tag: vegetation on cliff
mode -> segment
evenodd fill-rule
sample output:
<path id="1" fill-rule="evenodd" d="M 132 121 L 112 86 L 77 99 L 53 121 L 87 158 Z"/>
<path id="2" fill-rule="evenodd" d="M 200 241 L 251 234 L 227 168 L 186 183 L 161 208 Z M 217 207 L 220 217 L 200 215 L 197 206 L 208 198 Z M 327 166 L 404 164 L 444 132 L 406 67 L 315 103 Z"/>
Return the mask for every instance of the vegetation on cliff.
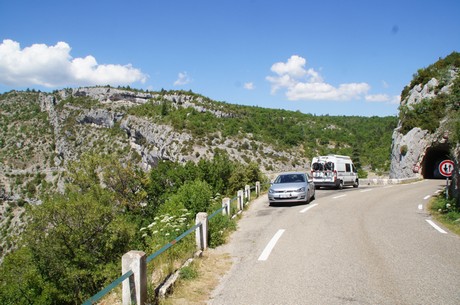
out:
<path id="1" fill-rule="evenodd" d="M 253 164 L 246 166 L 230 161 L 226 154 L 219 152 L 213 160 L 202 160 L 197 164 L 189 162 L 184 165 L 171 162 L 163 162 L 156 168 L 147 173 L 133 167 L 120 164 L 115 156 L 84 155 L 81 161 L 70 164 L 71 170 L 67 175 L 65 192 L 51 194 L 45 197 L 42 205 L 29 206 L 30 222 L 20 238 L 18 249 L 7 256 L 0 268 L 0 304 L 80 304 L 120 275 L 121 255 L 130 250 L 136 249 L 151 254 L 179 235 L 191 226 L 198 212 L 213 212 L 221 207 L 221 197 L 248 184 L 254 185 L 256 181 L 266 181 L 257 166 Z M 217 246 L 223 242 L 228 231 L 235 228 L 234 222 L 220 214 L 215 217 L 210 228 L 210 246 Z M 190 255 L 194 249 L 193 238 L 181 242 L 174 250 L 164 254 L 160 262 L 182 260 Z M 166 273 L 156 281 L 164 280 Z M 156 262 L 158 269 L 162 267 L 160 263 Z"/>

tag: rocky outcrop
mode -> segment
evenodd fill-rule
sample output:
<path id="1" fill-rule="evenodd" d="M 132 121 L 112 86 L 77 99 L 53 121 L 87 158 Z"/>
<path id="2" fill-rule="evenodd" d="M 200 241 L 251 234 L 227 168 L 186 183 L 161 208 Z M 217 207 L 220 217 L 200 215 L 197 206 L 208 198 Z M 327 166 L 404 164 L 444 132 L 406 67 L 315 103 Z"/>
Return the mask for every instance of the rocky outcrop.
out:
<path id="1" fill-rule="evenodd" d="M 41 93 L 39 99 L 41 110 L 48 113 L 50 122 L 54 129 L 55 141 L 55 156 L 54 164 L 63 168 L 68 161 L 74 160 L 84 151 L 102 141 L 106 142 L 110 141 L 114 144 L 108 143 L 107 151 L 114 150 L 118 144 L 120 150 L 128 147 L 133 152 L 137 153 L 141 160 L 139 165 L 145 170 L 149 170 L 161 160 L 168 160 L 181 162 L 192 161 L 196 162 L 201 158 L 213 158 L 215 148 L 226 151 L 232 160 L 245 163 L 249 160 L 259 160 L 262 168 L 268 167 L 274 171 L 288 170 L 293 169 L 291 161 L 287 164 L 275 160 L 296 160 L 299 168 L 308 162 L 304 157 L 291 151 L 277 151 L 269 145 L 254 140 L 250 134 L 238 139 L 224 138 L 219 134 L 207 135 L 199 139 L 194 138 L 189 132 L 176 130 L 171 126 L 155 122 L 151 119 L 127 114 L 126 109 L 149 102 L 156 103 L 167 102 L 170 108 L 191 108 L 199 112 L 207 112 L 219 118 L 235 117 L 235 114 L 223 111 L 219 103 L 213 103 L 200 96 L 176 93 L 149 93 L 102 87 L 90 87 L 74 89 L 64 89 L 53 94 Z M 83 97 L 91 99 L 96 102 L 93 107 L 79 107 L 77 103 L 63 103 L 70 97 L 76 98 Z M 123 132 L 115 138 L 103 138 L 97 130 L 119 129 Z M 70 129 L 71 123 L 76 121 L 77 125 Z"/>
<path id="2" fill-rule="evenodd" d="M 433 132 L 416 127 L 405 133 L 401 133 L 402 122 L 399 121 L 398 126 L 394 131 L 392 137 L 390 178 L 397 179 L 430 177 L 440 174 L 435 172 L 440 159 L 445 159 L 448 154 L 449 141 L 447 121 L 447 118 L 442 118 L 439 123 L 439 127 Z M 420 84 L 415 85 L 409 92 L 408 96 L 400 102 L 402 106 L 412 107 L 417 104 L 425 100 L 432 100 L 439 94 L 449 94 L 452 85 L 452 81 L 456 76 L 455 71 L 449 71 L 451 78 L 449 83 L 441 88 L 438 87 L 440 83 L 437 79 L 433 78 L 424 85 Z M 436 152 L 435 156 L 434 153 L 429 156 L 429 152 Z"/>

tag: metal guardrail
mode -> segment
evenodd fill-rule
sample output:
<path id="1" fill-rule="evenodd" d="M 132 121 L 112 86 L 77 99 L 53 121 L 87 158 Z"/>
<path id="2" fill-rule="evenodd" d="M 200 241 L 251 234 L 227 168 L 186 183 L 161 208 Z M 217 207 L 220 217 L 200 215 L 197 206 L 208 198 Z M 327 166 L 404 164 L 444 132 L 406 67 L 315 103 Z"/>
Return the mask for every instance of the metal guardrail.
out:
<path id="1" fill-rule="evenodd" d="M 134 274 L 132 270 L 130 270 L 115 280 L 95 295 L 90 298 L 83 303 L 83 305 L 92 305 L 103 297 L 113 289 Z"/>

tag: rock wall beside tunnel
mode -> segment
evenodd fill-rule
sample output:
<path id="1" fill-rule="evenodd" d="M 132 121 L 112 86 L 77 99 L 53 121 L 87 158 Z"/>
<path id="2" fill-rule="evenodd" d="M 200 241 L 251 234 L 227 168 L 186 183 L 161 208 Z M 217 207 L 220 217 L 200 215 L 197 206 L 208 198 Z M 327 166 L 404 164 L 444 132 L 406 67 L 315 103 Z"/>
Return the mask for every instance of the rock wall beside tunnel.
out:
<path id="1" fill-rule="evenodd" d="M 408 132 L 404 134 L 400 132 L 402 125 L 400 120 L 397 128 L 393 131 L 391 153 L 390 178 L 394 179 L 415 178 L 425 178 L 429 179 L 438 178 L 444 178 L 439 172 L 438 167 L 440 162 L 449 158 L 449 139 L 447 131 L 447 120 L 444 119 L 439 122 L 439 127 L 432 133 L 417 127 L 413 128 Z M 401 103 L 402 106 L 409 106 L 435 97 L 437 88 L 438 81 L 434 78 L 424 86 L 418 85 L 411 89 L 408 95 Z M 448 86 L 444 86 L 441 91 L 448 94 Z"/>

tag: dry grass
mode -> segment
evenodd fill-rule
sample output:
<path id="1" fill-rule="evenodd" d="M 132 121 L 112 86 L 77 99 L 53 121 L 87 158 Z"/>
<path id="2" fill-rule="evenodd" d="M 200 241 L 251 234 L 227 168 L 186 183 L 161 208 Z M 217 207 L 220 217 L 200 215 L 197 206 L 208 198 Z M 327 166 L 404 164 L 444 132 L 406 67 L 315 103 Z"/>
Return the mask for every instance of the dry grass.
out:
<path id="1" fill-rule="evenodd" d="M 193 264 L 198 272 L 198 276 L 191 280 L 179 280 L 174 287 L 174 292 L 165 299 L 160 302 L 160 305 L 170 305 L 193 304 L 191 305 L 205 304 L 210 298 L 212 291 L 216 288 L 220 281 L 220 279 L 230 268 L 232 264 L 232 260 L 230 256 L 213 249 L 209 249 L 204 252 L 202 257 L 195 260 Z"/>

